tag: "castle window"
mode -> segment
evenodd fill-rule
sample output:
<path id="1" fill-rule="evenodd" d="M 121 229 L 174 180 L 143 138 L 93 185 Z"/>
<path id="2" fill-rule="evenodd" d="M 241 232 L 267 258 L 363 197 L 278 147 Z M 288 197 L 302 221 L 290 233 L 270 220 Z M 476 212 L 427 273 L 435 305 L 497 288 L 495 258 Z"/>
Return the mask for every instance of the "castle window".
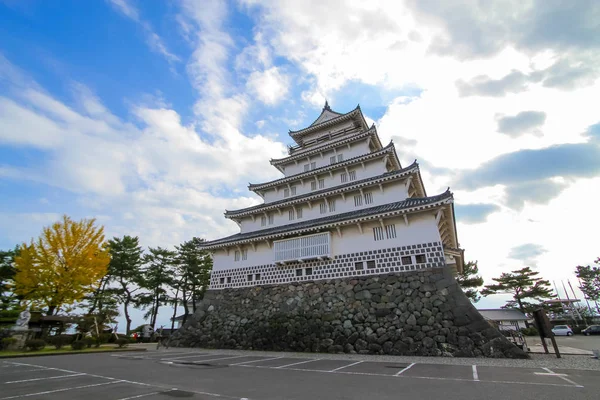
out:
<path id="1" fill-rule="evenodd" d="M 343 154 L 338 154 L 337 157 L 337 161 L 339 162 L 343 161 Z"/>
<path id="2" fill-rule="evenodd" d="M 225 278 L 220 278 L 219 281 L 220 284 L 224 284 L 225 282 Z"/>
<path id="3" fill-rule="evenodd" d="M 377 241 L 382 240 L 384 239 L 383 228 L 381 227 L 374 227 L 373 230 L 374 240 Z"/>
<path id="4" fill-rule="evenodd" d="M 393 225 L 386 225 L 385 227 L 386 231 L 386 235 L 387 239 L 396 238 L 396 231 L 395 224 L 391 224 Z"/>
<path id="5" fill-rule="evenodd" d="M 306 268 L 305 271 L 305 275 L 312 275 L 313 270 L 311 269 L 313 268 Z"/>
<path id="6" fill-rule="evenodd" d="M 234 253 L 234 261 L 240 261 L 241 256 L 240 251 L 236 250 Z"/>
<path id="7" fill-rule="evenodd" d="M 310 167 L 310 164 L 304 164 L 304 172 L 305 172 L 309 171 Z"/>
<path id="8" fill-rule="evenodd" d="M 272 214 L 268 216 L 268 221 L 269 225 L 272 225 L 274 222 L 274 215 Z"/>
<path id="9" fill-rule="evenodd" d="M 373 202 L 373 197 L 371 192 L 369 192 L 364 194 L 364 200 L 365 204 L 372 204 Z"/>
<path id="10" fill-rule="evenodd" d="M 303 210 L 301 207 L 296 210 L 296 215 L 298 219 L 301 219 L 303 215 Z"/>
<path id="11" fill-rule="evenodd" d="M 315 169 L 316 167 L 316 162 L 311 162 L 311 169 Z"/>
<path id="12" fill-rule="evenodd" d="M 330 212 L 331 212 L 335 211 L 335 207 L 336 201 L 335 199 L 328 201 L 328 207 Z"/>
<path id="13" fill-rule="evenodd" d="M 412 257 L 410 256 L 402 256 L 401 259 L 402 265 L 408 265 L 412 264 Z"/>
<path id="14" fill-rule="evenodd" d="M 289 216 L 289 220 L 294 220 L 295 218 L 295 214 L 293 209 L 292 209 L 288 211 Z"/>
<path id="15" fill-rule="evenodd" d="M 267 220 L 265 216 L 262 216 L 261 219 L 261 226 L 266 226 L 266 222 Z"/>
<path id="16" fill-rule="evenodd" d="M 355 270 L 363 270 L 363 262 L 355 262 Z"/>
<path id="17" fill-rule="evenodd" d="M 334 164 L 336 161 L 336 156 L 334 155 L 335 156 L 331 156 L 330 159 L 330 164 Z"/>
<path id="18" fill-rule="evenodd" d="M 296 186 L 292 186 L 291 189 L 291 193 L 292 197 L 294 195 L 296 195 Z"/>
<path id="19" fill-rule="evenodd" d="M 297 277 L 302 276 L 302 269 L 296 269 L 296 275 Z"/>
<path id="20" fill-rule="evenodd" d="M 420 264 L 421 263 L 426 263 L 426 258 L 425 254 L 417 254 L 419 255 L 415 255 L 415 257 L 416 263 Z"/>
<path id="21" fill-rule="evenodd" d="M 363 199 L 361 195 L 355 195 L 354 198 L 355 207 L 361 206 L 363 203 Z"/>
<path id="22" fill-rule="evenodd" d="M 232 278 L 231 277 L 227 277 L 227 282 L 229 285 L 232 281 Z"/>
<path id="23" fill-rule="evenodd" d="M 245 250 L 242 250 L 241 254 L 242 256 L 242 260 L 247 260 L 247 256 L 248 252 L 247 249 L 243 249 Z"/>
<path id="24" fill-rule="evenodd" d="M 260 273 L 256 273 L 258 274 L 255 274 L 255 281 L 261 280 L 260 279 L 261 277 Z"/>
<path id="25" fill-rule="evenodd" d="M 248 275 L 247 276 L 247 281 L 249 282 L 253 281 L 253 276 L 254 275 L 250 274 Z"/>
<path id="26" fill-rule="evenodd" d="M 320 206 L 320 213 L 322 214 L 326 213 L 327 209 L 326 205 L 325 203 L 321 203 Z"/>
<path id="27" fill-rule="evenodd" d="M 319 184 L 319 189 L 325 188 L 324 187 L 324 179 L 320 179 L 318 180 Z"/>
<path id="28" fill-rule="evenodd" d="M 345 172 L 340 175 L 341 182 L 344 183 L 348 181 L 348 177 L 347 172 L 346 174 Z"/>
<path id="29" fill-rule="evenodd" d="M 373 260 L 369 260 L 371 261 L 367 261 L 367 267 L 368 269 L 372 269 L 376 267 L 376 262 Z"/>
<path id="30" fill-rule="evenodd" d="M 317 185 L 316 181 L 312 181 L 311 184 L 311 190 L 316 190 L 317 186 Z"/>
<path id="31" fill-rule="evenodd" d="M 289 197 L 290 193 L 289 189 L 287 188 L 285 188 L 284 191 L 284 197 Z"/>
<path id="32" fill-rule="evenodd" d="M 356 171 L 349 171 L 349 175 L 350 181 L 352 181 L 356 180 Z"/>

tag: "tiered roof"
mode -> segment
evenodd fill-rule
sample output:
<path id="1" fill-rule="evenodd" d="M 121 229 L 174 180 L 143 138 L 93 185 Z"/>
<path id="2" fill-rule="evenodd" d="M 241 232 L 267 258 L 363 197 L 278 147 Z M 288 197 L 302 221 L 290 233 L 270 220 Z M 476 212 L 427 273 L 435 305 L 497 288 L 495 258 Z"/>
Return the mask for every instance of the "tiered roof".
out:
<path id="1" fill-rule="evenodd" d="M 426 211 L 442 206 L 449 207 L 448 211 L 444 214 L 444 218 L 454 218 L 453 195 L 449 189 L 445 192 L 436 196 L 420 198 L 409 198 L 402 201 L 347 212 L 316 219 L 244 233 L 240 233 L 220 239 L 203 243 L 202 248 L 207 249 L 214 249 L 247 243 L 281 238 L 289 236 L 318 231 L 337 226 L 349 225 L 391 216 Z M 458 247 L 455 231 L 445 243 L 452 247 Z"/>

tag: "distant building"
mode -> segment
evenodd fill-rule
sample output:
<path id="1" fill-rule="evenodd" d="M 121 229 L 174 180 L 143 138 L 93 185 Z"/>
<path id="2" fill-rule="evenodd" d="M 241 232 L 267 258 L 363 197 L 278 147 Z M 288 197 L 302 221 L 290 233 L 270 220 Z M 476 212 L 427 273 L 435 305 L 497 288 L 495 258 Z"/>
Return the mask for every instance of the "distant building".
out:
<path id="1" fill-rule="evenodd" d="M 463 263 L 463 252 L 458 243 L 452 194 L 449 190 L 434 196 L 427 196 L 417 162 L 402 168 L 393 143 L 382 145 L 374 125 L 369 128 L 359 106 L 345 114 L 334 112 L 327 103 L 319 116 L 309 127 L 288 133 L 298 145 L 290 148 L 288 157 L 269 160 L 284 176 L 273 181 L 248 185 L 249 189 L 264 199 L 264 203 L 252 207 L 224 212 L 225 216 L 238 224 L 241 233 L 204 243 L 202 248 L 211 252 L 214 262 L 209 289 L 214 290 L 396 273 L 448 266 L 461 272 Z"/>
<path id="2" fill-rule="evenodd" d="M 526 322 L 529 318 L 519 310 L 515 309 L 478 309 L 479 313 L 483 316 L 486 321 L 493 322 L 493 326 L 497 326 L 499 330 L 518 330 L 527 327 Z"/>

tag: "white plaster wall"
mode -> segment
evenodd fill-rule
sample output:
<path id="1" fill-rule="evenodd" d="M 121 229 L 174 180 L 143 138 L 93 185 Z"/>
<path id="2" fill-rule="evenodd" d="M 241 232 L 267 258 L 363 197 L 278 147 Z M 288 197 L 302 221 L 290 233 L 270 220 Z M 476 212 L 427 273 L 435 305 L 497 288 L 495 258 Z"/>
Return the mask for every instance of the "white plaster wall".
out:
<path id="1" fill-rule="evenodd" d="M 338 236 L 337 230 L 332 230 L 331 241 L 332 256 L 360 251 L 375 250 L 400 246 L 413 245 L 441 240 L 433 211 L 409 216 L 409 223 L 407 227 L 403 218 L 390 218 L 383 221 L 385 225 L 396 224 L 396 238 L 374 241 L 373 227 L 380 226 L 378 222 L 371 222 L 362 224 L 362 235 L 356 225 L 344 226 L 342 230 L 342 237 Z M 231 248 L 228 255 L 224 249 L 213 252 L 213 270 L 218 271 L 246 267 L 272 264 L 274 259 L 273 250 L 264 242 L 256 243 L 256 252 L 249 244 L 241 247 L 248 250 L 247 260 L 234 261 L 235 248 Z"/>
<path id="2" fill-rule="evenodd" d="M 300 219 L 289 220 L 289 211 L 291 207 L 281 209 L 281 215 L 276 211 L 269 211 L 274 217 L 274 223 L 271 225 L 261 226 L 261 215 L 256 215 L 254 221 L 249 217 L 245 217 L 241 222 L 241 232 L 245 233 L 262 229 L 286 225 L 293 223 L 314 219 L 347 212 L 405 200 L 408 196 L 408 191 L 403 180 L 389 183 L 383 185 L 383 194 L 377 185 L 367 189 L 363 189 L 363 193 L 371 192 L 373 199 L 373 204 L 365 204 L 363 196 L 363 205 L 355 207 L 354 196 L 361 193 L 357 190 L 345 192 L 345 201 L 340 193 L 327 198 L 330 200 L 335 200 L 335 211 L 321 214 L 319 204 L 323 202 L 323 198 L 312 202 L 312 209 L 309 208 L 307 202 L 302 205 L 297 205 L 295 209 L 302 208 L 303 217 Z M 334 174 L 334 178 L 329 180 L 339 182 L 339 174 Z M 359 173 L 363 170 L 360 167 L 357 171 L 357 180 L 361 179 Z M 327 188 L 327 179 L 325 182 Z M 300 190 L 297 194 L 301 194 Z"/>
<path id="3" fill-rule="evenodd" d="M 285 177 L 305 172 L 304 165 L 312 162 L 316 163 L 315 168 L 318 168 L 330 165 L 330 157 L 335 155 L 337 161 L 337 155 L 342 153 L 344 161 L 345 160 L 370 153 L 370 150 L 367 143 L 366 139 L 359 142 L 351 143 L 349 149 L 347 145 L 341 145 L 322 153 L 322 158 L 320 154 L 314 154 L 311 156 L 297 160 L 298 164 L 296 166 L 295 160 L 280 166 L 285 168 L 284 173 Z"/>
<path id="4" fill-rule="evenodd" d="M 359 164 L 348 168 L 349 171 L 355 170 L 356 174 L 356 181 L 371 177 L 377 176 L 387 172 L 383 159 L 379 158 L 365 163 L 365 169 Z M 349 183 L 351 181 L 341 183 L 341 174 L 345 172 L 345 168 L 333 171 L 333 177 L 327 172 L 319 174 L 316 179 L 324 179 L 325 188 L 331 188 Z M 278 192 L 274 188 L 264 192 L 264 203 L 266 204 L 285 199 L 284 194 L 284 186 L 280 186 Z M 296 196 L 313 192 L 311 189 L 311 181 L 314 181 L 314 176 L 309 179 L 305 178 L 302 185 L 300 181 L 289 182 L 291 186 L 296 186 Z M 317 190 L 320 190 L 317 183 Z"/>
<path id="5" fill-rule="evenodd" d="M 326 129 L 317 131 L 303 137 L 303 142 L 308 142 L 312 140 L 327 134 L 334 133 L 341 131 L 345 129 L 352 128 L 354 127 L 354 121 L 348 120 L 341 123 L 333 125 Z M 307 149 L 316 146 L 313 144 L 305 146 Z M 321 143 L 316 143 L 319 144 Z"/>

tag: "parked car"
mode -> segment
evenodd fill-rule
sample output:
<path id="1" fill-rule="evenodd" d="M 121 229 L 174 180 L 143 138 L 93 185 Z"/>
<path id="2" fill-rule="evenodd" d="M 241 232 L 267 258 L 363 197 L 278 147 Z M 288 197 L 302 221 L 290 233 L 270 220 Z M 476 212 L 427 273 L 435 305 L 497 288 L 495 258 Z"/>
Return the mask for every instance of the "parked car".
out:
<path id="1" fill-rule="evenodd" d="M 557 325 L 552 328 L 552 332 L 557 336 L 563 336 L 561 335 L 571 336 L 573 335 L 573 331 L 570 326 L 566 325 Z"/>
<path id="2" fill-rule="evenodd" d="M 592 335 L 600 335 L 600 325 L 592 325 L 585 328 L 585 329 L 581 331 L 581 333 L 587 336 Z"/>

